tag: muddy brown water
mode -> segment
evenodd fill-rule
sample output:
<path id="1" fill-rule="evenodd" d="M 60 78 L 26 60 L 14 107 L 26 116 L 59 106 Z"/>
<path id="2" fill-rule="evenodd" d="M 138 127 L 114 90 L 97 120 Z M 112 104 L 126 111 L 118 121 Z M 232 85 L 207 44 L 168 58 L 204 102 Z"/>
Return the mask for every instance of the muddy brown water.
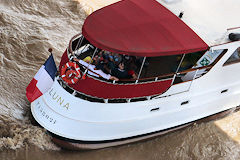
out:
<path id="1" fill-rule="evenodd" d="M 51 142 L 51 138 L 47 135 L 45 130 L 30 123 L 29 116 L 30 105 L 25 96 L 25 89 L 28 84 L 34 75 L 50 54 L 47 51 L 49 47 L 53 48 L 53 52 L 56 63 L 59 64 L 60 58 L 68 43 L 71 37 L 80 32 L 83 23 L 86 16 L 83 9 L 85 6 L 80 5 L 78 1 L 70 0 L 0 0 L 0 101 L 0 159 L 3 160 L 38 160 L 43 159 L 48 160 L 52 159 L 65 160 L 81 159 L 86 160 L 97 160 L 101 159 L 108 160 L 142 160 L 177 159 L 181 160 L 192 159 L 221 159 L 225 160 L 234 159 L 240 159 L 240 112 L 233 113 L 222 119 L 192 126 L 148 141 L 142 142 L 99 150 L 79 152 L 62 150 Z"/>

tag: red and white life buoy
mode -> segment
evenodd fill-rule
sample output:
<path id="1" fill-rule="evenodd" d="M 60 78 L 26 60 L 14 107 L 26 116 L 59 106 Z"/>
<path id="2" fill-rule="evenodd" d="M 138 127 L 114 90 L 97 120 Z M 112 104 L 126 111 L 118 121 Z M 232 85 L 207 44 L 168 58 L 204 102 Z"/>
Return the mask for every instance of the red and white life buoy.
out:
<path id="1" fill-rule="evenodd" d="M 74 62 L 70 62 L 66 63 L 62 68 L 61 71 L 60 75 L 61 73 L 61 78 L 66 82 L 69 84 L 74 84 L 78 82 L 78 81 L 81 77 L 82 76 L 81 73 L 79 66 Z"/>

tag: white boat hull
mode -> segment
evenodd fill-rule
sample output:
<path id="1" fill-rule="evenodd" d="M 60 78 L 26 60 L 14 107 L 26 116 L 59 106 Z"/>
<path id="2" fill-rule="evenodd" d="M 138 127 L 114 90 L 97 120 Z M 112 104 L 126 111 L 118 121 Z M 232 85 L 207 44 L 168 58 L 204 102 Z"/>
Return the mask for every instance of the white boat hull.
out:
<path id="1" fill-rule="evenodd" d="M 31 110 L 34 118 L 39 124 L 51 132 L 55 134 L 69 139 L 92 142 L 111 141 L 123 139 L 161 131 L 186 124 L 235 107 L 240 105 L 240 74 L 238 74 L 240 67 L 240 63 L 236 63 L 231 65 L 223 66 L 224 63 L 236 49 L 240 45 L 240 41 L 215 47 L 212 49 L 223 49 L 228 48 L 228 50 L 218 63 L 207 73 L 203 76 L 195 80 L 174 85 L 165 93 L 154 99 L 139 102 L 121 103 L 101 103 L 91 102 L 76 97 L 65 90 L 56 79 L 50 90 L 38 99 L 31 103 Z M 181 87 L 186 87 L 186 83 L 190 87 L 186 90 L 181 90 Z M 174 93 L 174 90 L 180 90 L 180 93 Z"/>

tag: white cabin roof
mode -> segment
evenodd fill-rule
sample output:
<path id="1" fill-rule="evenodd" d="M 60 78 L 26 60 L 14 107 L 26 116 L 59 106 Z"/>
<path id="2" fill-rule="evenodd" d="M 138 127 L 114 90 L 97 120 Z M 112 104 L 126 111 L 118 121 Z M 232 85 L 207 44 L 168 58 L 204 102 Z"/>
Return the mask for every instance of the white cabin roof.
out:
<path id="1" fill-rule="evenodd" d="M 210 46 L 221 44 L 229 41 L 227 36 L 228 32 L 227 29 L 233 28 L 240 27 L 240 0 L 156 0 L 159 2 L 171 11 L 178 16 L 180 12 L 184 12 L 182 19 L 192 30 L 196 33 Z"/>

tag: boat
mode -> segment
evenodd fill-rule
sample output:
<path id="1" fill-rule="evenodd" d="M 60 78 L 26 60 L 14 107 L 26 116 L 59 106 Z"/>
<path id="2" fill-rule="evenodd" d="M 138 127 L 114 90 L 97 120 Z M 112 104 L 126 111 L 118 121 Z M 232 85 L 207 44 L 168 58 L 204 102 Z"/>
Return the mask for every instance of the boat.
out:
<path id="1" fill-rule="evenodd" d="M 72 149 L 97 149 L 126 144 L 155 137 L 190 125 L 196 122 L 219 116 L 234 110 L 240 105 L 240 74 L 238 74 L 240 67 L 240 24 L 236 17 L 240 15 L 240 10 L 236 7 L 240 6 L 240 1 L 229 0 L 122 0 L 93 12 L 86 19 L 82 28 L 82 33 L 75 36 L 71 39 L 67 48 L 63 54 L 53 83 L 49 90 L 31 103 L 31 111 L 35 120 L 51 134 L 55 143 L 65 148 Z"/>

